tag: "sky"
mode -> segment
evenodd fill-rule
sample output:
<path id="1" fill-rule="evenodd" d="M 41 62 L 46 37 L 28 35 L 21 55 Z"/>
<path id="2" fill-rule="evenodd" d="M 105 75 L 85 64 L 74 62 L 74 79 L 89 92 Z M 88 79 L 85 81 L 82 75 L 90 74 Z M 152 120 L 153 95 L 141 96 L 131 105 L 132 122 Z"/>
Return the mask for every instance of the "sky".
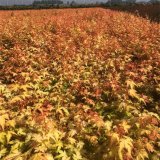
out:
<path id="1" fill-rule="evenodd" d="M 26 5 L 30 4 L 35 0 L 0 0 L 0 5 L 8 5 L 21 4 L 26 4 Z"/>
<path id="2" fill-rule="evenodd" d="M 0 5 L 10 5 L 19 4 L 19 5 L 23 4 L 27 5 L 32 4 L 34 0 L 0 0 Z M 109 0 L 74 0 L 74 1 L 78 3 L 91 3 L 102 2 L 106 2 Z M 61 0 L 65 3 L 68 1 L 70 2 L 73 1 L 73 0 Z M 136 0 L 139 1 L 143 1 L 141 0 Z"/>
<path id="3" fill-rule="evenodd" d="M 0 5 L 5 5 L 9 4 L 7 5 L 19 4 L 23 4 L 27 5 L 32 4 L 34 0 L 0 0 Z M 103 2 L 107 2 L 107 0 L 74 0 L 76 2 L 79 3 L 83 3 L 87 2 L 88 3 Z M 67 3 L 67 1 L 72 2 L 70 1 L 74 1 L 73 0 L 61 0 L 65 3 Z"/>

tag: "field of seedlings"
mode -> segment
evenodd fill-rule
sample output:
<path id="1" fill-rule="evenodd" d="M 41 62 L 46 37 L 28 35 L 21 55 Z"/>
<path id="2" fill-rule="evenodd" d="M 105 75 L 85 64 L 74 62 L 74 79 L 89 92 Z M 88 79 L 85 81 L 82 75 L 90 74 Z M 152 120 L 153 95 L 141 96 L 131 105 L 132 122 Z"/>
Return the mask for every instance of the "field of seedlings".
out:
<path id="1" fill-rule="evenodd" d="M 160 24 L 131 14 L 107 9 L 95 8 L 89 9 L 30 10 L 26 11 L 0 11 L 0 159 L 3 160 L 148 160 L 160 160 Z"/>

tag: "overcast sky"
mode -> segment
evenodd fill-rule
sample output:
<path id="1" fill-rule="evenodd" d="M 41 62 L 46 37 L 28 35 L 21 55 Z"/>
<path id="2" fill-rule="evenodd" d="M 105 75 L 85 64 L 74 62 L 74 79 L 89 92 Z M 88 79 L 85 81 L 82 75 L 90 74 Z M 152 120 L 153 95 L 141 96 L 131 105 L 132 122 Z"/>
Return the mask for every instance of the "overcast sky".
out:
<path id="1" fill-rule="evenodd" d="M 9 4 L 7 5 L 20 4 L 30 4 L 35 0 L 0 0 L 0 5 L 6 5 Z"/>
<path id="2" fill-rule="evenodd" d="M 23 4 L 27 5 L 32 4 L 34 0 L 0 0 L 0 5 L 10 5 L 19 4 L 19 5 Z M 103 2 L 107 2 L 107 0 L 74 0 L 74 1 L 78 3 L 88 3 Z M 68 1 L 70 2 L 73 1 L 73 0 L 61 0 L 66 3 Z M 142 0 L 136 0 L 139 1 L 144 1 Z"/>
<path id="3" fill-rule="evenodd" d="M 29 5 L 27 4 L 32 4 L 34 0 L 0 0 L 0 5 L 5 5 L 9 4 L 7 5 L 20 4 L 24 4 Z M 101 2 L 107 2 L 107 0 L 74 0 L 74 1 L 78 3 L 94 3 L 98 1 Z M 61 0 L 66 3 L 68 1 L 70 2 L 73 1 L 73 0 Z"/>

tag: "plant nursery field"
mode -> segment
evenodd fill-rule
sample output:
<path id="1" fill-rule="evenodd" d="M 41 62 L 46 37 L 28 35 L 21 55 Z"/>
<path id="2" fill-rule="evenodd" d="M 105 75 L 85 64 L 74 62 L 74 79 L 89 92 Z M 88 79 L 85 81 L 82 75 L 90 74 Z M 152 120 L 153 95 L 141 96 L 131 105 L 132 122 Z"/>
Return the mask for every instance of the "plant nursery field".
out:
<path id="1" fill-rule="evenodd" d="M 89 9 L 31 10 L 25 11 L 0 11 L 0 159 L 3 160 L 148 160 L 160 160 L 160 24 L 128 13 L 99 8 L 91 8 Z"/>

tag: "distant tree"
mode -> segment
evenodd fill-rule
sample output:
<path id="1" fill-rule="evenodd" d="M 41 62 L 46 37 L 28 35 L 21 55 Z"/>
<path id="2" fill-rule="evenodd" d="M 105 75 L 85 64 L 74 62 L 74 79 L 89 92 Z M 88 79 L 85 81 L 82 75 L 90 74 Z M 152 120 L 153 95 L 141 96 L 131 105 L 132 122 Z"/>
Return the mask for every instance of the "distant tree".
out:
<path id="1" fill-rule="evenodd" d="M 110 0 L 110 4 L 113 5 L 118 5 L 122 4 L 122 0 Z"/>
<path id="2" fill-rule="evenodd" d="M 63 4 L 63 1 L 59 0 L 40 0 L 42 1 L 39 0 L 38 1 L 34 1 L 33 4 L 33 5 L 38 6 L 50 6 L 59 5 Z"/>
<path id="3" fill-rule="evenodd" d="M 136 2 L 136 0 L 126 0 L 126 3 L 131 4 L 137 3 Z"/>
<path id="4" fill-rule="evenodd" d="M 74 2 L 73 0 L 70 4 L 70 6 L 75 6 L 76 4 L 75 0 Z"/>
<path id="5" fill-rule="evenodd" d="M 67 1 L 67 6 L 71 4 L 69 3 L 71 2 Z"/>
<path id="6" fill-rule="evenodd" d="M 150 0 L 150 3 L 155 4 L 160 4 L 160 0 Z"/>

